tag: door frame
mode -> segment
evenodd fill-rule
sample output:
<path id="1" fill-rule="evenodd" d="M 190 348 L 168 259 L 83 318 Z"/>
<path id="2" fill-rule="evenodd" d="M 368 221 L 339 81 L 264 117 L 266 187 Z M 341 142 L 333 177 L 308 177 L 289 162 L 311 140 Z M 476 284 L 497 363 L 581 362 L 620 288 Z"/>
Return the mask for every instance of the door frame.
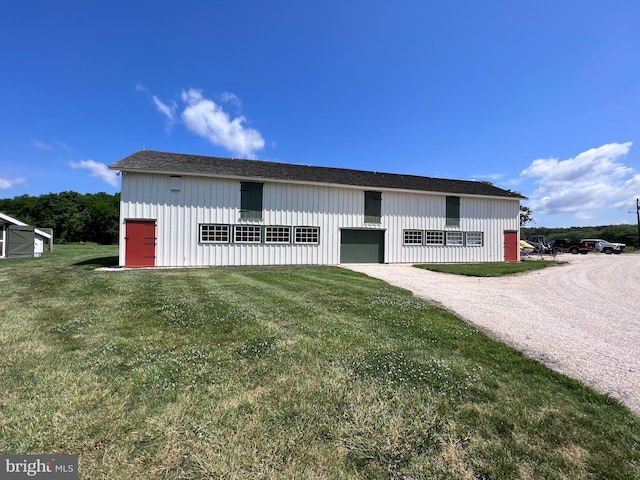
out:
<path id="1" fill-rule="evenodd" d="M 519 232 L 516 230 L 505 230 L 503 234 L 504 248 L 504 262 L 515 262 L 519 261 Z"/>
<path id="2" fill-rule="evenodd" d="M 131 268 L 155 267 L 156 263 L 157 249 L 157 223 L 156 219 L 127 219 L 124 221 L 125 227 L 125 233 L 124 240 L 125 244 L 124 249 L 124 266 Z M 145 243 L 145 240 L 153 240 L 153 255 L 144 255 L 145 251 L 142 258 L 151 258 L 146 262 L 136 262 L 137 258 L 134 258 L 133 252 L 129 250 L 135 246 L 133 245 L 129 248 L 130 234 L 128 227 L 131 224 L 146 224 L 153 225 L 153 237 L 144 237 L 138 240 L 141 242 L 136 246 L 142 250 L 146 246 L 150 246 L 149 242 Z"/>
<path id="3" fill-rule="evenodd" d="M 0 224 L 0 258 L 5 258 L 6 240 L 6 228 L 4 224 Z"/>
<path id="4" fill-rule="evenodd" d="M 340 263 L 385 263 L 385 253 L 386 233 L 386 229 L 348 228 L 341 228 L 339 234 L 339 245 Z M 348 232 L 351 233 L 368 233 L 370 234 L 375 233 L 381 241 L 375 244 L 371 243 L 362 244 L 365 245 L 377 245 L 377 257 L 376 261 L 370 261 L 368 260 L 360 262 L 352 262 L 345 258 L 345 252 L 344 234 Z"/>

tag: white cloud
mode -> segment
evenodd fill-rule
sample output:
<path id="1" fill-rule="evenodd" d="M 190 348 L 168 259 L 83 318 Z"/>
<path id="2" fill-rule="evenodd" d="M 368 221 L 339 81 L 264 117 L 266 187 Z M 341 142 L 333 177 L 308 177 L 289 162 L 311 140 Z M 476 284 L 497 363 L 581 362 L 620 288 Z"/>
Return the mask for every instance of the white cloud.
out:
<path id="1" fill-rule="evenodd" d="M 547 181 L 555 182 L 572 181 L 589 177 L 595 178 L 601 175 L 613 175 L 622 177 L 633 170 L 615 161 L 627 154 L 632 144 L 631 141 L 623 144 L 608 144 L 597 148 L 593 148 L 582 153 L 573 158 L 561 161 L 554 159 L 540 159 L 536 160 L 520 174 L 526 177 L 539 177 Z"/>
<path id="2" fill-rule="evenodd" d="M 182 119 L 188 129 L 206 139 L 213 144 L 223 147 L 237 155 L 249 158 L 255 158 L 256 151 L 264 148 L 265 142 L 258 130 L 245 127 L 246 117 L 240 116 L 232 119 L 222 108 L 213 101 L 203 97 L 199 90 L 192 89 L 182 92 L 182 100 L 187 104 L 182 114 Z"/>
<path id="3" fill-rule="evenodd" d="M 240 99 L 235 94 L 228 92 L 224 92 L 220 95 L 220 99 L 222 103 L 228 103 L 233 105 L 238 108 L 242 108 L 242 103 Z"/>
<path id="4" fill-rule="evenodd" d="M 533 194 L 528 195 L 530 199 L 528 206 L 536 213 L 552 215 L 559 214 L 572 214 L 575 218 L 584 219 L 596 218 L 596 214 L 607 208 L 626 209 L 634 198 L 640 194 L 640 176 L 622 162 L 632 146 L 631 142 L 621 144 L 617 143 L 608 144 L 585 151 L 572 158 L 560 160 L 554 158 L 540 159 L 533 161 L 530 166 L 521 172 L 521 177 L 532 179 L 538 186 Z"/>
<path id="5" fill-rule="evenodd" d="M 46 143 L 38 140 L 35 140 L 33 143 L 34 147 L 40 150 L 50 151 L 54 149 L 55 148 L 51 145 Z"/>
<path id="6" fill-rule="evenodd" d="M 70 166 L 75 169 L 85 169 L 90 171 L 92 177 L 99 178 L 115 188 L 118 184 L 116 172 L 109 170 L 105 164 L 91 160 L 85 160 L 78 162 L 70 162 Z"/>
<path id="7" fill-rule="evenodd" d="M 0 176 L 0 189 L 3 190 L 12 188 L 15 185 L 25 185 L 26 183 L 25 179 L 23 178 L 9 179 L 1 178 Z"/>
<path id="8" fill-rule="evenodd" d="M 173 125 L 175 122 L 175 112 L 177 105 L 173 101 L 172 105 L 168 105 L 162 102 L 159 98 L 152 94 L 152 99 L 155 105 L 157 110 L 164 115 L 167 119 L 169 126 Z"/>
<path id="9" fill-rule="evenodd" d="M 63 150 L 69 151 L 72 149 L 63 142 L 59 141 L 54 141 L 53 143 L 49 143 L 43 142 L 39 140 L 33 140 L 33 146 L 40 150 L 46 151 Z"/>
<path id="10" fill-rule="evenodd" d="M 476 181 L 480 181 L 497 182 L 502 180 L 506 177 L 504 173 L 494 173 L 492 174 L 488 174 L 474 175 L 473 174 L 472 179 Z"/>
<path id="11" fill-rule="evenodd" d="M 221 106 L 214 101 L 203 96 L 201 90 L 191 89 L 182 92 L 181 98 L 185 105 L 183 111 L 178 115 L 180 108 L 176 102 L 169 103 L 152 94 L 143 84 L 136 84 L 135 90 L 150 96 L 156 109 L 167 119 L 167 127 L 171 127 L 181 120 L 188 130 L 206 139 L 214 145 L 223 147 L 238 157 L 255 158 L 256 152 L 265 146 L 265 142 L 260 132 L 246 126 L 246 118 L 241 114 L 242 102 L 234 93 L 224 92 L 218 96 L 220 104 L 227 104 L 235 108 L 238 113 L 234 116 L 225 111 Z"/>
<path id="12" fill-rule="evenodd" d="M 136 91 L 146 94 L 150 96 L 155 107 L 157 111 L 161 113 L 167 120 L 167 126 L 168 128 L 172 127 L 175 123 L 175 112 L 177 108 L 177 105 L 174 101 L 169 104 L 164 102 L 158 97 L 150 93 L 145 86 L 141 84 L 137 84 L 135 87 Z"/>

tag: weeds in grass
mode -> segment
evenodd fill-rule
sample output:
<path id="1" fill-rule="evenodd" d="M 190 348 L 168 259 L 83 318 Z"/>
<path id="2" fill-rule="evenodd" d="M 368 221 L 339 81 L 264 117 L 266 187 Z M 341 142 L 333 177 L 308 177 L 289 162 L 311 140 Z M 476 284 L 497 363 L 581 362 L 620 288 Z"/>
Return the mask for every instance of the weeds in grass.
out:
<path id="1" fill-rule="evenodd" d="M 31 263 L 10 261 L 0 263 L 0 398 L 0 450 L 9 453 L 79 453 L 81 477 L 94 479 L 317 478 L 553 479 L 640 478 L 640 421 L 616 401 L 591 390 L 490 339 L 447 312 L 374 279 L 338 268 L 257 268 L 102 272 L 93 270 L 114 255 L 114 248 L 91 246 L 58 246 L 53 253 Z"/>

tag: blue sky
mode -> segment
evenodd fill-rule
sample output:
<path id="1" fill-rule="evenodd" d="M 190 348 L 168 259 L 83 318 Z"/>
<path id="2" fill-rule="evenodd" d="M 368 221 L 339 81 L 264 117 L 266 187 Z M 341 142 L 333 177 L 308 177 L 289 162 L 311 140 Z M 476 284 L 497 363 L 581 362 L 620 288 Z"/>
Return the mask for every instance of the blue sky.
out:
<path id="1" fill-rule="evenodd" d="M 82 193 L 119 191 L 119 180 L 106 166 L 140 149 L 144 149 L 379 171 L 490 182 L 526 195 L 537 226 L 549 227 L 635 223 L 635 201 L 640 192 L 640 1 L 520 1 L 328 0 L 323 2 L 283 1 L 107 1 L 32 1 L 4 3 L 0 17 L 0 198 L 74 190 Z"/>

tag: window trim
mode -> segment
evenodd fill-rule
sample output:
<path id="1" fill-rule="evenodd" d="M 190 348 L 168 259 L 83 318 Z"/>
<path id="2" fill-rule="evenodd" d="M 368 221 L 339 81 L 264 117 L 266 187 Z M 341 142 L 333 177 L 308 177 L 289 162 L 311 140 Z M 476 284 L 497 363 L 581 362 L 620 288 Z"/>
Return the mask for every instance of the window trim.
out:
<path id="1" fill-rule="evenodd" d="M 240 224 L 238 225 L 233 225 L 233 243 L 246 244 L 258 244 L 262 243 L 263 239 L 263 232 L 262 226 L 258 225 L 252 225 Z M 258 233 L 258 240 L 238 240 L 237 235 L 239 229 L 242 230 L 247 230 L 252 229 Z"/>
<path id="2" fill-rule="evenodd" d="M 267 225 L 269 226 L 264 226 L 263 231 L 263 243 L 271 245 L 287 245 L 292 243 L 291 234 L 292 230 L 291 226 Z M 268 240 L 268 231 L 271 229 L 281 229 L 287 232 L 288 237 L 286 241 L 278 241 Z"/>
<path id="3" fill-rule="evenodd" d="M 445 241 L 446 237 L 445 235 L 445 231 L 441 230 L 426 230 L 425 232 L 424 243 L 426 246 L 441 246 L 446 244 Z M 436 243 L 430 240 L 429 238 L 430 234 L 437 234 L 440 238 L 440 242 Z"/>
<path id="4" fill-rule="evenodd" d="M 231 243 L 232 236 L 232 232 L 231 225 L 227 224 L 204 223 L 198 224 L 198 231 L 199 229 L 198 235 L 199 243 L 204 244 L 226 244 Z M 203 227 L 226 227 L 227 233 L 227 241 L 221 240 L 203 240 Z"/>
<path id="5" fill-rule="evenodd" d="M 300 245 L 319 245 L 320 241 L 320 231 L 321 231 L 320 227 L 314 226 L 294 226 L 293 231 L 293 244 Z M 314 230 L 316 232 L 312 232 L 311 235 L 315 234 L 315 237 L 318 239 L 315 241 L 298 241 L 298 233 L 299 229 Z M 309 232 L 304 232 L 305 236 L 309 236 Z"/>
<path id="6" fill-rule="evenodd" d="M 424 231 L 419 229 L 403 229 L 403 246 L 420 246 L 424 245 Z M 417 240 L 414 242 L 407 242 L 407 235 L 411 236 L 413 233 L 414 237 L 409 237 Z M 419 234 L 419 238 L 414 235 Z"/>
<path id="7" fill-rule="evenodd" d="M 460 231 L 449 231 L 445 232 L 445 245 L 450 246 L 460 247 L 464 246 L 464 239 L 465 237 L 464 232 Z M 455 236 L 459 236 L 460 240 L 460 243 L 450 243 L 449 238 L 450 240 L 450 235 L 451 237 Z"/>
<path id="8" fill-rule="evenodd" d="M 467 246 L 476 247 L 480 247 L 484 246 L 484 232 L 478 231 L 467 231 L 469 232 L 465 232 L 465 245 Z M 479 243 L 470 243 L 469 240 L 469 236 L 473 236 L 474 235 L 479 235 Z"/>

